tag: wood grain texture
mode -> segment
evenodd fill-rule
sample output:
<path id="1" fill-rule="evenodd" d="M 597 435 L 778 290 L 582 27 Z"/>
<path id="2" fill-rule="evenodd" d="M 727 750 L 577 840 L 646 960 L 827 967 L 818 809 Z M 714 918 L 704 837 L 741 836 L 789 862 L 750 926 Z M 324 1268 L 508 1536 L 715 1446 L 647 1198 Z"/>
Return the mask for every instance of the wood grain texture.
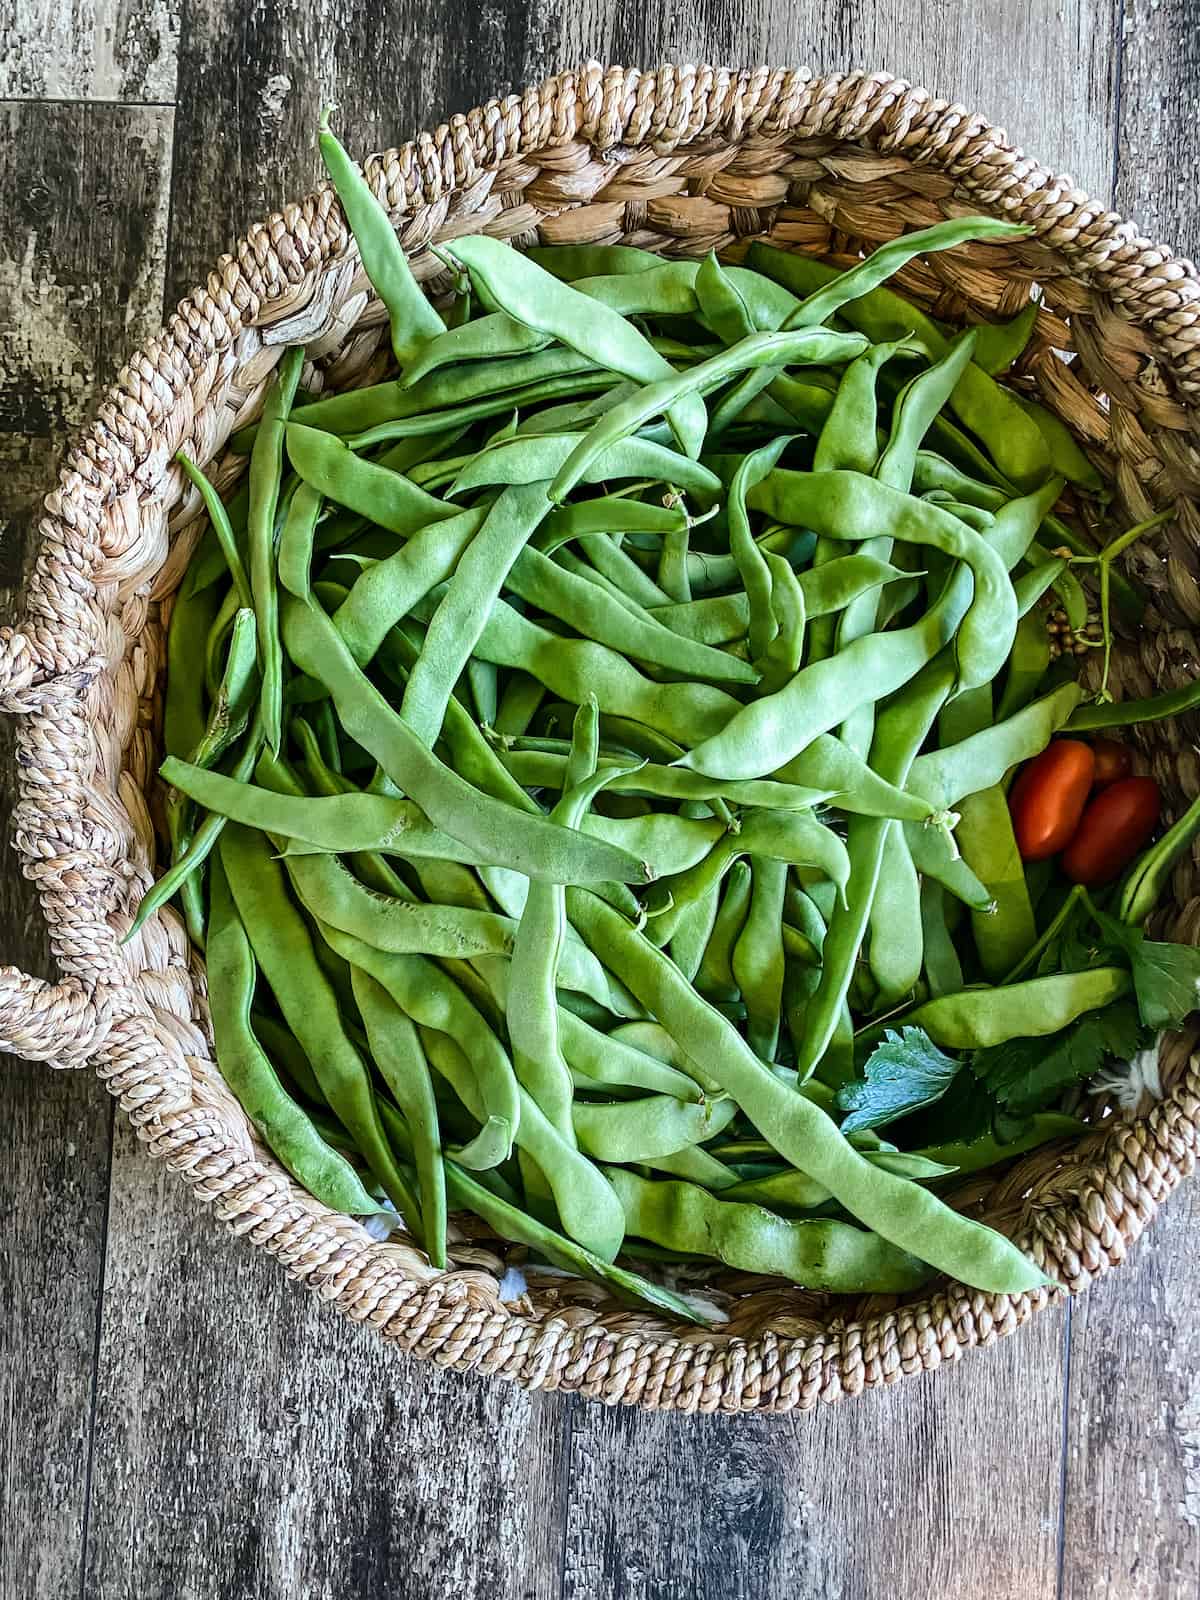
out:
<path id="1" fill-rule="evenodd" d="M 1063 1600 L 1180 1600 L 1200 1594 L 1200 1322 L 1196 1315 L 1195 1239 L 1200 1228 L 1200 1187 L 1193 1181 L 1171 1200 L 1129 1263 L 1074 1308 L 1065 1469 L 1067 1515 L 1064 1521 Z M 1196 205 L 1200 181 L 1200 134 L 1195 113 L 1200 84 L 1200 20 L 1194 0 L 1125 0 L 1115 205 L 1153 237 L 1195 256 L 1200 250 L 1200 225 Z"/>
<path id="2" fill-rule="evenodd" d="M 412 1600 L 453 1595 L 462 1600 L 539 1600 L 557 1594 L 565 1484 L 564 1406 L 553 1396 L 531 1396 L 494 1381 L 452 1374 L 403 1356 L 364 1329 L 352 1326 L 288 1283 L 280 1266 L 228 1236 L 169 1173 L 150 1166 L 123 1125 L 115 1141 L 109 1252 L 100 1345 L 90 1528 L 82 1593 L 98 1600 L 186 1596 L 201 1600 Z"/>
<path id="3" fill-rule="evenodd" d="M 99 1083 L 87 1073 L 48 1073 L 44 1066 L 19 1064 L 0 1056 L 0 1106 L 5 1127 L 5 1159 L 0 1165 L 0 1307 L 0 1600 L 44 1600 L 79 1593 L 81 1553 L 88 1507 L 97 1325 L 102 1280 L 111 1118 L 110 1101 Z M 43 941 L 37 933 L 24 944 L 24 952 L 36 951 Z"/>
<path id="4" fill-rule="evenodd" d="M 167 108 L 9 101 L 0 105 L 0 382 L 0 518 L 10 530 L 0 545 L 0 584 L 17 582 L 24 550 L 14 531 L 49 487 L 64 440 L 85 419 L 125 359 L 161 325 L 163 268 L 170 178 L 172 114 Z"/>
<path id="5" fill-rule="evenodd" d="M 860 1402 L 786 1418 L 688 1418 L 583 1408 L 575 1415 L 563 1600 L 725 1600 L 730 1597 L 931 1596 L 939 1600 L 976 1600 L 984 1594 L 1024 1600 L 1055 1600 L 1065 1318 L 1051 1314 L 958 1371 L 946 1370 Z M 1012 1417 L 1019 1406 L 1020 1427 L 997 1428 L 997 1417 Z M 978 1471 L 983 1440 L 989 1469 Z"/>
<path id="6" fill-rule="evenodd" d="M 192 0 L 180 66 L 175 185 L 168 283 L 170 299 L 178 299 L 250 222 L 282 203 L 308 192 L 321 174 L 314 130 L 322 103 L 338 102 L 337 131 L 349 149 L 361 154 L 400 142 L 446 115 L 548 74 L 558 63 L 546 46 L 552 30 L 545 0 L 506 0 L 502 4 L 454 7 L 452 28 L 445 26 L 450 9 L 433 0 L 401 0 L 384 14 L 365 0 L 284 0 L 269 8 L 246 8 L 236 0 Z"/>
<path id="7" fill-rule="evenodd" d="M 698 0 L 695 5 L 650 6 L 636 0 L 581 0 L 562 7 L 559 58 L 568 62 L 587 55 L 650 67 L 660 60 L 722 61 L 741 66 L 769 63 L 804 65 L 818 71 L 884 68 L 987 115 L 1045 163 L 1069 170 L 1092 194 L 1109 197 L 1115 126 L 1117 0 L 981 0 L 967 7 L 952 0 L 880 4 L 873 0 L 737 0 Z"/>
<path id="8" fill-rule="evenodd" d="M 0 107 L 0 557 L 0 612 L 7 621 L 26 558 L 36 501 L 50 484 L 63 439 L 95 403 L 97 386 L 161 320 L 161 285 L 170 158 L 170 114 L 158 109 L 12 103 Z M 89 1490 L 96 1345 L 103 1279 L 112 1111 L 107 1094 L 89 1073 L 56 1073 L 0 1055 L 0 1109 L 6 1132 L 0 1192 L 0 1600 L 27 1600 L 78 1594 Z M 0 960 L 49 977 L 48 939 L 34 891 L 19 871 L 5 828 L 0 847 Z M 7 817 L 15 798 L 11 726 L 0 719 L 0 815 Z"/>
<path id="9" fill-rule="evenodd" d="M 0 98 L 115 100 L 145 103 L 174 101 L 175 65 L 180 16 L 174 0 L 9 0 L 0 9 Z"/>

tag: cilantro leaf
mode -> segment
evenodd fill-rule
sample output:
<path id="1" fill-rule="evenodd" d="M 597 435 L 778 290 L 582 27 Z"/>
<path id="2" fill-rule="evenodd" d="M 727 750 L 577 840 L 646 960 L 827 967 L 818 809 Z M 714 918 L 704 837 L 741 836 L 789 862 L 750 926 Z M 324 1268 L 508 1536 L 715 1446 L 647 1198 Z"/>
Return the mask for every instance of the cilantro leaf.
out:
<path id="1" fill-rule="evenodd" d="M 841 1086 L 836 1097 L 839 1108 L 849 1113 L 842 1122 L 842 1132 L 847 1133 L 882 1126 L 941 1098 L 959 1071 L 962 1063 L 944 1054 L 921 1028 L 909 1025 L 898 1034 L 890 1028 L 863 1066 L 863 1077 Z"/>
<path id="2" fill-rule="evenodd" d="M 1200 1005 L 1200 951 L 1189 945 L 1147 940 L 1141 930 L 1128 926 L 1092 906 L 1091 913 L 1105 936 L 1125 954 L 1129 963 L 1141 1020 L 1149 1028 L 1158 1030 L 1180 1026 L 1189 1014 Z"/>
<path id="3" fill-rule="evenodd" d="M 1086 1014 L 1058 1033 L 1038 1038 L 1017 1038 L 1003 1044 L 977 1051 L 971 1061 L 972 1071 L 995 1095 L 1008 1112 L 1019 1117 L 1041 1110 L 1054 1103 L 1069 1086 L 1094 1074 L 1109 1059 L 1129 1060 L 1141 1045 L 1138 1010 L 1130 1000 L 1119 1000 L 1099 1011 Z"/>

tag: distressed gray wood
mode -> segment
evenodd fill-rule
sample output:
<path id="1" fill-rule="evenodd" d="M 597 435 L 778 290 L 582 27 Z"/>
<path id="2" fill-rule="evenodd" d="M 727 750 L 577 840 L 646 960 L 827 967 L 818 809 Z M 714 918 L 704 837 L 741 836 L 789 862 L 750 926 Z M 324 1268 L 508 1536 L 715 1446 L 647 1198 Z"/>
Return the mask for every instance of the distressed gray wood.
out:
<path id="1" fill-rule="evenodd" d="M 339 103 L 338 133 L 349 148 L 363 153 L 401 142 L 438 119 L 555 70 L 546 42 L 552 31 L 547 0 L 507 0 L 500 5 L 448 7 L 431 0 L 399 0 L 384 15 L 365 0 L 285 0 L 270 10 L 244 8 L 234 0 L 192 0 L 179 81 L 175 185 L 168 283 L 172 299 L 179 298 L 251 221 L 310 190 L 320 174 L 314 129 L 323 102 Z"/>
<path id="2" fill-rule="evenodd" d="M 109 1177 L 108 1102 L 94 1080 L 20 1068 L 0 1071 L 0 1101 L 14 1144 L 0 1186 L 5 1219 L 0 1318 L 0 1600 L 334 1596 L 666 1597 L 991 1596 L 1168 1599 L 1197 1592 L 1200 1504 L 1200 1335 L 1187 1269 L 1200 1200 L 1181 1196 L 1130 1264 L 1078 1305 L 955 1369 L 837 1409 L 789 1419 L 686 1419 L 604 1410 L 410 1362 L 317 1305 L 264 1256 L 231 1239 L 119 1128 Z M 396 143 L 439 118 L 588 55 L 649 65 L 662 58 L 889 67 L 988 114 L 1041 159 L 1107 199 L 1119 150 L 1118 206 L 1170 240 L 1188 245 L 1199 176 L 1194 111 L 1200 85 L 1195 0 L 1025 0 L 1023 6 L 756 0 L 652 8 L 618 0 L 507 0 L 482 8 L 428 0 L 284 0 L 265 8 L 224 0 L 0 0 L 0 94 L 28 102 L 7 108 L 0 166 L 0 507 L 17 525 L 0 546 L 0 586 L 19 578 L 26 512 L 49 479 L 57 445 L 122 358 L 252 219 L 307 188 L 318 175 L 312 127 L 322 100 L 340 101 L 339 130 L 355 151 Z M 27 885 L 0 856 L 0 956 L 45 971 L 44 941 Z M 30 97 L 164 102 L 163 106 L 47 106 Z M 0 808 L 10 771 L 0 745 Z"/>
<path id="3" fill-rule="evenodd" d="M 1117 6 L 1113 0 L 1025 0 L 1018 9 L 1008 0 L 982 0 L 970 6 L 948 3 L 878 3 L 874 0 L 800 0 L 786 4 L 763 0 L 702 0 L 694 6 L 651 6 L 627 0 L 584 0 L 562 9 L 559 60 L 566 62 L 587 56 L 650 67 L 660 60 L 807 65 L 817 71 L 884 68 L 987 115 L 1046 164 L 1066 169 L 1095 194 L 1107 196 L 1111 187 Z"/>
<path id="4" fill-rule="evenodd" d="M 0 1252 L 0 1588 L 0 1600 L 26 1600 L 77 1593 L 89 1481 L 96 1338 L 102 1277 L 111 1115 L 107 1094 L 91 1075 L 48 1071 L 0 1056 L 0 1100 L 5 1128 L 5 1159 L 0 1165 L 0 1213 L 4 1223 Z M 23 957 L 44 959 L 42 936 L 21 922 Z"/>
<path id="5" fill-rule="evenodd" d="M 937 1600 L 976 1600 L 983 1594 L 1050 1600 L 1055 1596 L 1065 1317 L 1056 1313 L 966 1364 L 855 1402 L 793 1418 L 685 1418 L 584 1408 L 575 1416 L 563 1600 L 721 1600 L 726 1597 L 935 1596 Z M 1020 1587 L 1006 1588 L 997 1577 L 1020 1573 Z"/>
<path id="6" fill-rule="evenodd" d="M 24 549 L 16 532 L 51 483 L 65 438 L 84 421 L 125 359 L 161 325 L 163 271 L 170 176 L 172 113 L 166 108 L 0 101 L 0 441 L 0 523 L 8 529 L 0 545 L 0 583 L 12 586 L 19 578 Z"/>
<path id="7" fill-rule="evenodd" d="M 80 423 L 93 403 L 97 378 L 110 376 L 131 346 L 159 324 L 171 118 L 162 110 L 10 103 L 0 107 L 0 528 L 0 611 L 7 621 L 28 548 L 28 530 L 38 497 L 49 486 L 63 435 Z M 0 1109 L 6 1132 L 4 1161 L 0 1165 L 0 1383 L 0 1600 L 22 1600 L 78 1593 L 89 1489 L 96 1346 L 103 1276 L 112 1111 L 107 1094 L 89 1073 L 56 1073 L 0 1055 Z M 33 889 L 18 870 L 5 828 L 0 847 L 0 959 L 48 977 L 50 968 L 45 929 Z M 15 797 L 11 727 L 0 720 L 0 815 L 7 817 Z"/>
<path id="8" fill-rule="evenodd" d="M 178 1180 L 148 1163 L 123 1125 L 115 1142 L 110 1234 L 99 1364 L 90 1528 L 82 1594 L 97 1600 L 186 1596 L 202 1600 L 388 1600 L 454 1594 L 472 1600 L 539 1600 L 557 1593 L 565 1476 L 564 1409 L 558 1401 L 478 1378 L 461 1378 L 402 1356 L 364 1329 L 352 1326 L 288 1283 L 282 1269 L 234 1239 L 196 1206 Z"/>
<path id="9" fill-rule="evenodd" d="M 179 6 L 172 0 L 10 0 L 0 11 L 0 97 L 13 98 L 166 102 L 174 100 L 176 51 L 179 31 Z"/>
<path id="10" fill-rule="evenodd" d="M 1065 1470 L 1067 1513 L 1064 1525 L 1063 1600 L 1181 1600 L 1200 1593 L 1200 1320 L 1197 1316 L 1195 1242 L 1200 1222 L 1200 1190 L 1194 1180 L 1173 1198 L 1129 1263 L 1080 1302 L 1074 1311 Z M 1195 114 L 1200 87 L 1200 18 L 1193 0 L 1125 0 L 1116 205 L 1148 234 L 1194 256 L 1200 251 L 1200 135 Z"/>

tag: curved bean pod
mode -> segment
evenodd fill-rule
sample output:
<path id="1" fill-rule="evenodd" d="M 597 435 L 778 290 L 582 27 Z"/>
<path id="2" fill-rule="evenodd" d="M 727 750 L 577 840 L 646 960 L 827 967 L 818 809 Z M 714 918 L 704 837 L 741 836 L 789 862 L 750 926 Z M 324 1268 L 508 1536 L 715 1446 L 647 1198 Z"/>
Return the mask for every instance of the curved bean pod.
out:
<path id="1" fill-rule="evenodd" d="M 478 454 L 456 477 L 446 493 L 452 497 L 493 485 L 530 483 L 554 478 L 571 455 L 581 435 L 564 433 L 517 437 Z M 708 468 L 674 450 L 645 438 L 620 438 L 591 461 L 583 475 L 583 482 L 601 482 L 621 478 L 659 480 L 702 496 L 715 497 L 720 491 L 720 481 Z"/>
<path id="2" fill-rule="evenodd" d="M 846 1142 L 823 1111 L 782 1082 L 751 1052 L 733 1026 L 694 992 L 666 957 L 594 896 L 583 891 L 568 890 L 568 915 L 609 966 L 642 1002 L 716 1078 L 785 1159 L 822 1182 L 845 1208 L 888 1241 L 971 1285 L 990 1292 L 1017 1293 L 1038 1289 L 1048 1282 L 1042 1272 L 1007 1239 L 978 1223 L 951 1211 L 925 1189 L 872 1167 Z"/>
<path id="3" fill-rule="evenodd" d="M 1125 969 L 1102 967 L 1082 972 L 1050 975 L 991 989 L 969 989 L 926 1002 L 904 1016 L 903 1023 L 923 1028 L 935 1043 L 954 1049 L 983 1049 L 1019 1037 L 1040 1037 L 1057 1032 L 1088 1011 L 1098 1009 L 1129 992 L 1132 980 Z"/>
<path id="4" fill-rule="evenodd" d="M 369 1215 L 381 1210 L 345 1157 L 322 1138 L 309 1117 L 284 1089 L 272 1064 L 256 1038 L 250 1015 L 257 972 L 253 951 L 236 910 L 223 869 L 217 861 L 212 874 L 212 902 L 206 941 L 206 966 L 215 1047 L 219 1051 L 222 1076 L 272 1152 L 299 1183 L 330 1209 L 352 1215 Z"/>
<path id="5" fill-rule="evenodd" d="M 571 1112 L 580 1148 L 594 1159 L 605 1162 L 636 1163 L 657 1160 L 702 1143 L 723 1131 L 737 1114 L 737 1105 L 728 1098 L 686 1102 L 663 1094 L 607 1104 L 576 1101 Z"/>
<path id="6" fill-rule="evenodd" d="M 220 858 L 242 924 L 282 1014 L 316 1073 L 323 1095 L 409 1227 L 420 1236 L 419 1209 L 406 1178 L 396 1164 L 384 1134 L 366 1065 L 346 1034 L 333 991 L 316 958 L 311 937 L 302 916 L 287 895 L 284 874 L 264 836 L 235 824 L 225 829 L 220 839 Z"/>
<path id="7" fill-rule="evenodd" d="M 358 168 L 330 129 L 328 107 L 322 111 L 318 144 L 322 159 L 350 225 L 367 276 L 388 311 L 393 352 L 401 366 L 425 342 L 445 330 L 443 319 L 418 287 L 388 215 Z"/>
<path id="8" fill-rule="evenodd" d="M 247 522 L 247 543 L 250 583 L 258 629 L 260 663 L 262 675 L 262 713 L 264 737 L 270 749 L 278 750 L 282 731 L 283 665 L 279 633 L 275 546 L 275 519 L 279 501 L 286 420 L 298 385 L 304 355 L 301 348 L 285 351 L 269 388 L 259 435 L 252 450 L 248 477 L 249 499 Z"/>
<path id="9" fill-rule="evenodd" d="M 287 423 L 286 438 L 289 460 L 302 480 L 328 499 L 368 517 L 373 523 L 405 538 L 434 521 L 455 516 L 455 508 L 420 489 L 403 474 L 360 457 L 336 437 L 292 420 Z"/>
<path id="10" fill-rule="evenodd" d="M 529 326 L 555 338 L 603 367 L 645 384 L 670 375 L 671 368 L 630 322 L 601 302 L 564 285 L 530 259 L 489 236 L 480 235 L 458 239 L 446 247 L 448 253 L 469 271 L 473 282 L 490 302 Z M 673 431 L 687 455 L 698 457 L 708 420 L 698 395 L 683 398 L 669 413 Z"/>
<path id="11" fill-rule="evenodd" d="M 939 808 L 954 807 L 967 795 L 999 784 L 1011 767 L 1040 753 L 1059 729 L 1072 726 L 1072 718 L 1083 694 L 1079 684 L 1069 681 L 1002 722 L 997 722 L 957 743 L 915 758 L 907 782 L 909 789 Z"/>
<path id="12" fill-rule="evenodd" d="M 623 1204 L 629 1233 L 686 1253 L 713 1256 L 738 1270 L 772 1273 L 808 1288 L 846 1292 L 903 1292 L 919 1286 L 930 1274 L 921 1261 L 871 1234 L 841 1222 L 825 1220 L 786 1221 L 757 1205 L 727 1200 L 691 1183 L 647 1180 L 618 1168 L 607 1173 Z"/>
<path id="13" fill-rule="evenodd" d="M 329 687 L 342 726 L 416 802 L 435 825 L 469 845 L 489 849 L 497 838 L 505 838 L 510 855 L 506 864 L 533 877 L 563 875 L 555 881 L 645 881 L 647 875 L 640 864 L 634 872 L 612 846 L 505 805 L 473 788 L 427 750 L 372 684 L 359 671 L 331 620 L 315 607 L 291 599 L 283 608 L 284 635 L 291 655 L 301 670 L 311 672 Z"/>
<path id="14" fill-rule="evenodd" d="M 353 991 L 375 1063 L 407 1122 L 413 1141 L 413 1159 L 417 1174 L 423 1242 L 432 1266 L 446 1268 L 446 1191 L 438 1113 L 428 1064 L 414 1025 L 383 986 L 361 967 L 353 966 L 351 976 Z"/>

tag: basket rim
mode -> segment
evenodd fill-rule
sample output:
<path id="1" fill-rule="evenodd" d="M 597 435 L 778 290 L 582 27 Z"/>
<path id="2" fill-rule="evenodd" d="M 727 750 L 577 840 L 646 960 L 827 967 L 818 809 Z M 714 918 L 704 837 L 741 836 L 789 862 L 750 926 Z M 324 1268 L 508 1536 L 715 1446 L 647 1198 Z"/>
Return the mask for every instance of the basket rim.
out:
<path id="1" fill-rule="evenodd" d="M 452 1367 L 498 1373 L 526 1387 L 574 1389 L 605 1400 L 682 1410 L 800 1410 L 934 1367 L 1019 1326 L 1062 1294 L 987 1295 L 950 1284 L 919 1303 L 827 1329 L 821 1336 L 653 1334 L 509 1311 L 469 1273 L 434 1274 L 411 1247 L 371 1242 L 360 1224 L 324 1211 L 251 1141 L 241 1108 L 187 1063 L 196 1034 L 156 996 L 158 972 L 132 972 L 107 919 L 129 840 L 120 808 L 134 799 L 104 772 L 89 725 L 108 682 L 127 665 L 129 639 L 119 631 L 120 583 L 97 584 L 112 518 L 157 514 L 156 489 L 208 393 L 233 363 L 239 338 L 285 293 L 319 276 L 345 250 L 346 230 L 328 184 L 252 227 L 121 373 L 91 422 L 68 448 L 57 486 L 48 496 L 22 624 L 0 631 L 0 706 L 17 713 L 21 800 L 14 814 L 16 849 L 38 886 L 64 982 L 49 991 L 10 973 L 11 1049 L 77 1064 L 87 1057 L 135 1123 L 140 1137 L 230 1223 L 354 1319 L 370 1321 L 406 1349 Z M 665 156 L 702 142 L 827 136 L 864 143 L 947 173 L 965 201 L 1030 224 L 1035 239 L 1062 254 L 1080 280 L 1100 286 L 1127 318 L 1148 330 L 1193 417 L 1200 408 L 1200 283 L 1195 268 L 1012 147 L 985 119 L 884 73 L 812 75 L 803 70 L 665 66 L 652 73 L 591 63 L 462 115 L 364 164 L 368 178 L 413 244 L 435 235 L 451 201 L 512 158 L 581 139 L 607 154 L 648 143 Z M 1035 1214 L 1020 1241 L 1049 1274 L 1074 1292 L 1118 1262 L 1192 1164 L 1200 1113 L 1195 1060 L 1149 1115 L 1099 1133 L 1087 1184 Z"/>

